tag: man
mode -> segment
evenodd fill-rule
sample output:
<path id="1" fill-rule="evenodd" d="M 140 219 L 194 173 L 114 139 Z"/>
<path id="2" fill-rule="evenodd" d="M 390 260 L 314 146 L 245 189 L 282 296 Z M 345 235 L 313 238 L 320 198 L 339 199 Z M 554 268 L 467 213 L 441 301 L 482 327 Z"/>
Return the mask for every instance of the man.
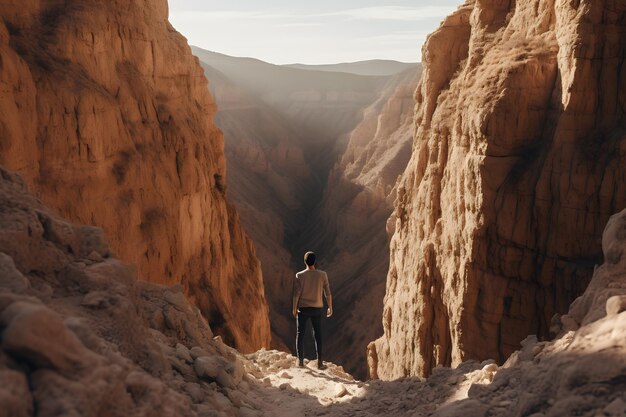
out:
<path id="1" fill-rule="evenodd" d="M 326 317 L 331 317 L 333 313 L 332 304 L 332 298 L 330 290 L 328 278 L 326 272 L 316 269 L 316 254 L 310 251 L 304 254 L 304 261 L 306 269 L 297 273 L 294 281 L 293 300 L 293 315 L 297 320 L 297 335 L 296 339 L 298 363 L 298 367 L 304 367 L 304 354 L 303 356 L 304 344 L 304 338 L 307 322 L 311 320 L 314 332 L 315 343 L 318 363 L 318 369 L 325 369 L 322 358 L 322 343 L 321 324 L 323 313 L 323 302 L 322 295 L 325 295 L 328 306 Z"/>

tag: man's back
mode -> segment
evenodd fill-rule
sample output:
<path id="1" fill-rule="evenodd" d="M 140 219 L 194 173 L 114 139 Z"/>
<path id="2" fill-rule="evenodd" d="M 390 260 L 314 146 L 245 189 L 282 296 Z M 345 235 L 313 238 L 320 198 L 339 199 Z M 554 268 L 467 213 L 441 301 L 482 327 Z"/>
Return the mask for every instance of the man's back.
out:
<path id="1" fill-rule="evenodd" d="M 323 303 L 322 296 L 324 291 L 327 297 L 330 295 L 330 291 L 328 279 L 326 272 L 315 269 L 307 269 L 297 273 L 295 281 L 295 293 L 300 295 L 297 307 L 310 307 L 323 308 Z"/>

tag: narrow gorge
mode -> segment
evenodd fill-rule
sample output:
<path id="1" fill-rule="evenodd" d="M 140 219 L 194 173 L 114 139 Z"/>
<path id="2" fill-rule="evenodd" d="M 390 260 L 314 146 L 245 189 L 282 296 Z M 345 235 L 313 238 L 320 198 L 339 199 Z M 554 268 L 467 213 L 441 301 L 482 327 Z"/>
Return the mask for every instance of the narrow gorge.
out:
<path id="1" fill-rule="evenodd" d="M 251 58 L 237 58 L 193 47 L 170 23 L 168 0 L 8 0 L 0 2 L 0 417 L 254 417 L 373 416 L 448 417 L 625 417 L 626 411 L 626 2 L 615 0 L 466 0 L 429 36 L 422 50 L 423 65 L 378 60 L 334 65 L 275 65 Z M 326 367 L 308 359 L 299 367 L 292 353 L 295 324 L 290 314 L 292 279 L 307 249 L 315 249 L 331 280 L 336 314 L 325 322 Z M 408 10 L 391 5 L 395 17 Z"/>
<path id="2" fill-rule="evenodd" d="M 200 59 L 219 109 L 215 117 L 216 123 L 224 132 L 229 174 L 228 194 L 241 214 L 243 224 L 255 243 L 261 261 L 273 332 L 273 346 L 288 352 L 293 351 L 295 326 L 291 313 L 291 293 L 295 272 L 303 269 L 302 256 L 306 250 L 315 250 L 320 257 L 320 267 L 328 272 L 335 301 L 335 317 L 325 321 L 326 358 L 341 365 L 360 378 L 366 378 L 366 344 L 382 332 L 382 304 L 388 261 L 388 242 L 385 227 L 392 210 L 395 182 L 406 166 L 410 153 L 414 104 L 413 94 L 420 72 L 420 65 L 396 64 L 390 69 L 380 62 L 322 67 L 310 66 L 305 69 L 274 65 L 248 58 L 236 58 L 194 48 L 194 52 Z M 338 71 L 351 71 L 380 74 L 370 75 Z"/>

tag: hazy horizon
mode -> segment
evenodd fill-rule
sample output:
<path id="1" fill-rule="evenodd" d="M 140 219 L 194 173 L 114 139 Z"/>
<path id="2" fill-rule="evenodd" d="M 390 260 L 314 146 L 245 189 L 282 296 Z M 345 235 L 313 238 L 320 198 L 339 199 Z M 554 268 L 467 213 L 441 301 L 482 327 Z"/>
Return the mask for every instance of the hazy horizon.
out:
<path id="1" fill-rule="evenodd" d="M 437 28 L 443 18 L 460 5 L 463 0 L 397 0 L 390 4 L 379 1 L 366 1 L 346 0 L 339 1 L 321 0 L 314 3 L 291 2 L 284 0 L 277 0 L 261 3 L 250 0 L 236 0 L 226 3 L 209 0 L 169 0 L 170 20 L 176 29 L 184 35 L 192 45 L 208 50 L 239 57 L 252 57 L 275 64 L 305 64 L 312 65 L 345 63 L 377 59 L 413 62 L 421 62 L 421 47 L 427 35 Z"/>

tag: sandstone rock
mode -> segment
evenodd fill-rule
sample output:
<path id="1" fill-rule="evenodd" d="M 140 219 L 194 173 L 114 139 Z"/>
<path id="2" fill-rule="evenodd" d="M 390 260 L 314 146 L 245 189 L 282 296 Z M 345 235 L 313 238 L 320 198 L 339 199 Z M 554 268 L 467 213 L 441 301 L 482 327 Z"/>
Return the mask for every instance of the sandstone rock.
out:
<path id="1" fill-rule="evenodd" d="M 232 409 L 233 405 L 231 401 L 224 395 L 218 392 L 216 392 L 212 398 L 213 402 L 213 403 L 217 409 L 223 411 Z"/>
<path id="2" fill-rule="evenodd" d="M 612 2 L 569 2 L 530 0 L 512 3 L 479 0 L 467 2 L 442 22 L 441 27 L 430 35 L 423 49 L 424 71 L 417 91 L 416 124 L 412 158 L 398 185 L 383 321 L 384 335 L 374 343 L 377 377 L 387 379 L 408 375 L 427 375 L 437 364 L 456 365 L 469 358 L 505 360 L 528 333 L 547 338 L 552 315 L 566 312 L 571 302 L 584 291 L 601 256 L 599 241 L 609 215 L 626 206 L 626 169 L 622 159 L 626 142 L 623 132 L 624 107 L 619 104 L 624 94 L 624 75 L 619 64 L 624 48 L 624 22 L 617 17 L 626 11 L 624 4 Z M 607 250 L 609 264 L 621 261 L 620 251 Z"/>
<path id="3" fill-rule="evenodd" d="M 244 379 L 246 375 L 246 372 L 244 367 L 240 360 L 237 358 L 227 366 L 226 369 L 231 375 L 236 385 L 239 385 Z"/>
<path id="4" fill-rule="evenodd" d="M 20 294 L 6 287 L 0 294 L 0 414 L 7 413 L 12 417 L 35 413 L 42 416 L 60 415 L 94 417 L 101 415 L 119 417 L 196 416 L 194 401 L 203 401 L 218 388 L 214 385 L 199 383 L 193 368 L 177 356 L 183 345 L 195 346 L 202 352 L 214 351 L 211 331 L 206 322 L 183 298 L 176 309 L 165 298 L 165 292 L 174 290 L 153 284 L 137 282 L 132 270 L 110 256 L 97 263 L 76 262 L 77 254 L 63 245 L 49 240 L 39 219 L 52 219 L 74 231 L 91 230 L 59 220 L 27 193 L 23 183 L 15 176 L 0 168 L 0 251 L 15 260 L 15 267 L 23 276 L 27 271 L 32 286 Z M 154 318 L 168 309 L 175 310 L 180 320 L 170 324 L 180 327 L 172 329 Z M 241 376 L 241 364 L 231 364 L 233 375 Z M 50 289 L 49 293 L 38 291 L 45 283 Z M 96 236 L 92 242 L 99 242 L 99 231 Z M 230 361 L 222 358 L 226 367 Z M 231 403 L 228 413 L 234 413 Z"/>
<path id="5" fill-rule="evenodd" d="M 193 383 L 185 383 L 185 392 L 187 392 L 194 403 L 202 403 L 205 399 L 207 394 L 202 388 L 199 384 Z"/>
<path id="6" fill-rule="evenodd" d="M 0 320 L 5 328 L 2 334 L 2 348 L 10 354 L 25 361 L 35 368 L 47 368 L 65 372 L 71 371 L 73 367 L 86 365 L 88 357 L 86 350 L 80 341 L 64 324 L 60 316 L 53 311 L 43 306 L 24 302 L 16 302 L 5 309 L 0 316 Z"/>
<path id="7" fill-rule="evenodd" d="M 259 417 L 260 415 L 261 414 L 257 411 L 247 407 L 241 407 L 239 410 L 239 417 Z"/>
<path id="8" fill-rule="evenodd" d="M 236 387 L 236 383 L 231 374 L 224 369 L 221 369 L 218 374 L 216 378 L 217 383 L 222 387 L 227 388 L 231 388 L 231 389 Z"/>
<path id="9" fill-rule="evenodd" d="M 626 209 L 610 217 L 602 239 L 602 247 L 605 252 L 606 263 L 595 269 L 593 278 L 584 294 L 579 297 L 573 302 L 567 315 L 576 325 L 575 330 L 578 326 L 594 322 L 610 312 L 621 310 L 619 299 L 608 302 L 612 297 L 616 296 L 621 298 L 626 290 L 626 284 L 621 279 L 620 274 L 624 263 L 615 261 L 610 255 L 626 251 L 626 240 L 624 236 L 624 225 L 626 225 Z M 572 328 L 567 328 L 566 330 L 572 330 Z"/>
<path id="10" fill-rule="evenodd" d="M 626 414 L 626 403 L 622 398 L 617 398 L 606 406 L 603 411 L 604 411 L 605 415 L 614 416 L 621 416 Z"/>
<path id="11" fill-rule="evenodd" d="M 197 413 L 198 417 L 219 417 L 220 415 L 221 414 L 210 405 L 204 404 L 199 404 L 197 407 Z"/>
<path id="12" fill-rule="evenodd" d="M 60 250 L 91 263 L 110 257 L 112 252 L 137 265 L 140 278 L 164 284 L 183 283 L 186 295 L 196 304 L 227 342 L 249 352 L 269 344 L 270 332 L 260 266 L 250 239 L 242 231 L 237 213 L 225 198 L 226 174 L 222 135 L 211 120 L 216 110 L 201 69 L 182 36 L 167 21 L 167 1 L 147 2 L 138 1 L 101 3 L 91 0 L 80 5 L 72 3 L 9 2 L 0 9 L 0 90 L 4 92 L 0 98 L 0 164 L 20 172 L 41 200 L 71 220 L 99 226 L 74 226 L 51 215 L 33 214 L 32 231 L 43 236 Z M 10 254 L 20 270 L 27 273 L 52 260 L 37 258 L 22 260 Z M 241 297 L 247 300 L 248 312 L 238 306 Z M 111 249 L 103 238 L 103 230 L 110 239 Z M 47 256 L 63 258 L 50 251 Z"/>
<path id="13" fill-rule="evenodd" d="M 3 404 L 0 408 L 0 416 L 5 417 L 24 417 L 31 416 L 33 412 L 33 400 L 28 385 L 27 377 L 23 374 L 12 370 L 1 369 L 0 372 L 0 404 Z"/>
<path id="14" fill-rule="evenodd" d="M 4 288 L 9 291 L 15 293 L 19 293 L 23 292 L 30 287 L 30 283 L 28 279 L 22 275 L 18 269 L 16 268 L 12 258 L 6 254 L 0 252 L 0 290 Z"/>
<path id="15" fill-rule="evenodd" d="M 204 349 L 198 346 L 193 346 L 195 347 L 192 347 L 190 351 L 189 350 L 191 357 L 195 360 L 201 357 L 212 356 L 211 354 Z"/>
<path id="16" fill-rule="evenodd" d="M 176 355 L 181 359 L 188 363 L 193 363 L 194 361 L 189 350 L 187 347 L 179 343 L 176 346 Z"/>
<path id="17" fill-rule="evenodd" d="M 194 368 L 198 377 L 202 378 L 217 379 L 220 373 L 225 369 L 226 363 L 221 357 L 215 356 L 203 356 L 195 359 L 194 364 Z"/>
<path id="18" fill-rule="evenodd" d="M 112 302 L 115 302 L 115 297 L 111 294 L 106 292 L 100 291 L 93 291 L 87 294 L 86 294 L 81 303 L 81 305 L 91 308 L 100 309 L 104 309 L 110 306 Z"/>
<path id="19" fill-rule="evenodd" d="M 343 384 L 339 383 L 337 383 L 335 389 L 335 397 L 337 397 L 339 398 L 344 396 L 348 394 L 348 392 L 346 388 Z"/>
<path id="20" fill-rule="evenodd" d="M 606 303 L 606 312 L 607 316 L 619 314 L 626 311 L 626 295 L 617 295 L 609 298 Z"/>

